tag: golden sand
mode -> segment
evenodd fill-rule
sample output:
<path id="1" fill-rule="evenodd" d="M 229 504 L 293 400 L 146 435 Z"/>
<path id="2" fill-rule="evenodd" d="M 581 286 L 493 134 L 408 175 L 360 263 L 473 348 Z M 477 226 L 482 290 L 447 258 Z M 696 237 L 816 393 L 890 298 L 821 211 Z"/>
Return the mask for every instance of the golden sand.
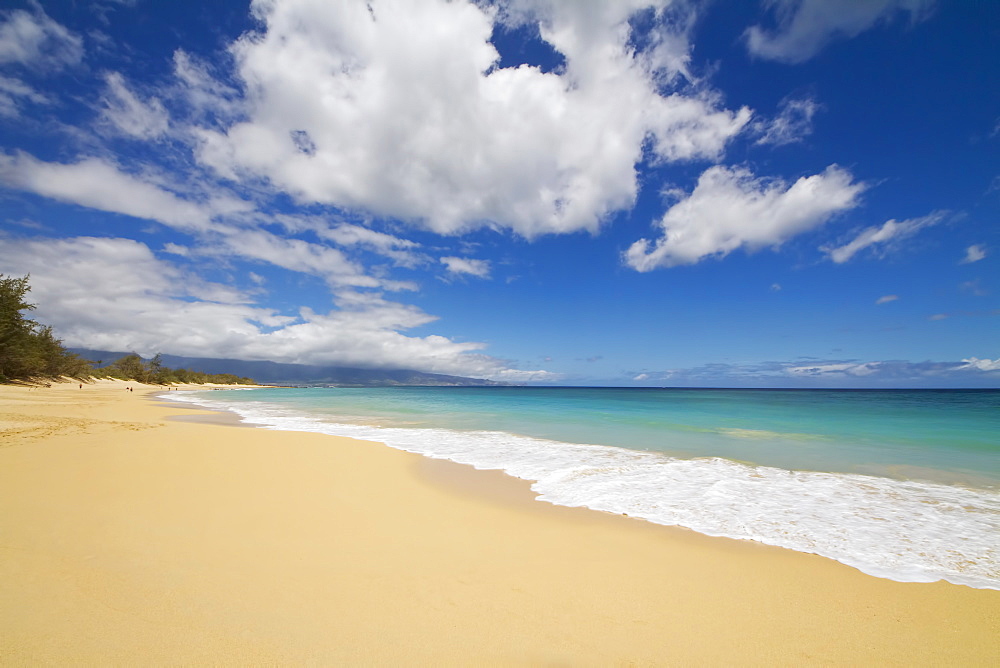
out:
<path id="1" fill-rule="evenodd" d="M 947 584 L 905 584 L 879 579 L 823 558 L 744 542 L 716 539 L 616 516 L 536 502 L 524 481 L 403 453 L 378 444 L 320 435 L 244 428 L 225 423 L 166 419 L 210 414 L 151 401 L 141 385 L 106 381 L 91 385 L 65 384 L 35 389 L 0 387 L 0 665 L 683 665 L 1000 665 L 1000 593 Z"/>

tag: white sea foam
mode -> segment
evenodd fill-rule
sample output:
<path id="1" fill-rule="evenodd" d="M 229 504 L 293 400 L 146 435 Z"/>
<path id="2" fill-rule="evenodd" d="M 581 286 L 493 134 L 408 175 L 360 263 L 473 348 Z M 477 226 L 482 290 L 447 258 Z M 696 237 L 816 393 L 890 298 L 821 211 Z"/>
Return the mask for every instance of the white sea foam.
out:
<path id="1" fill-rule="evenodd" d="M 274 429 L 325 433 L 381 442 L 398 449 L 471 465 L 480 469 L 498 469 L 531 482 L 540 499 L 559 505 L 584 507 L 641 518 L 654 523 L 686 527 L 708 535 L 751 540 L 831 558 L 875 576 L 906 582 L 946 581 L 978 588 L 1000 589 L 1000 493 L 915 481 L 902 481 L 872 476 L 786 470 L 745 464 L 719 458 L 680 459 L 656 453 L 605 446 L 562 443 L 499 432 L 393 428 L 327 422 L 315 416 L 273 405 L 229 403 L 173 392 L 168 398 L 236 412 L 245 420 Z"/>

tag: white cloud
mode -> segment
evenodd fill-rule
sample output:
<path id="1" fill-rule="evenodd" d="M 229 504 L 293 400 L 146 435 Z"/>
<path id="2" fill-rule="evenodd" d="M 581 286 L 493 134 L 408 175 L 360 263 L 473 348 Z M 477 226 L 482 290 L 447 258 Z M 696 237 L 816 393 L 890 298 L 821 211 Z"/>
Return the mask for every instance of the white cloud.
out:
<path id="1" fill-rule="evenodd" d="M 11 155 L 0 154 L 0 183 L 73 204 L 160 222 L 184 230 L 205 230 L 209 225 L 213 214 L 205 207 L 188 201 L 141 179 L 121 171 L 116 166 L 97 158 L 88 158 L 75 163 L 66 164 L 41 161 L 22 151 Z"/>
<path id="2" fill-rule="evenodd" d="M 420 245 L 416 242 L 380 232 L 358 225 L 344 223 L 331 227 L 323 226 L 316 232 L 320 237 L 329 240 L 346 247 L 357 246 L 367 248 L 394 261 L 397 266 L 408 267 L 414 267 L 427 262 L 426 257 L 418 252 Z"/>
<path id="3" fill-rule="evenodd" d="M 870 227 L 863 230 L 851 241 L 843 245 L 835 247 L 825 246 L 820 249 L 830 257 L 833 262 L 840 264 L 847 262 L 859 252 L 870 247 L 890 248 L 894 244 L 915 234 L 922 229 L 939 223 L 945 218 L 946 212 L 938 211 L 925 216 L 901 221 L 889 220 L 879 227 Z"/>
<path id="4" fill-rule="evenodd" d="M 22 10 L 14 10 L 0 15 L 0 66 L 7 70 L 26 69 L 43 74 L 57 71 L 80 62 L 83 56 L 82 40 L 46 15 L 39 5 L 33 5 L 33 13 Z M 48 104 L 51 100 L 18 77 L 0 74 L 0 116 L 19 117 L 23 103 Z"/>
<path id="5" fill-rule="evenodd" d="M 221 81 L 218 76 L 214 76 L 210 65 L 196 58 L 182 49 L 177 49 L 173 55 L 174 75 L 176 86 L 172 92 L 173 101 L 182 101 L 186 103 L 193 122 L 199 123 L 228 122 L 238 117 L 242 110 L 239 91 Z"/>
<path id="6" fill-rule="evenodd" d="M 39 305 L 33 317 L 51 326 L 67 345 L 112 350 L 134 350 L 147 356 L 156 352 L 205 357 L 229 357 L 297 363 L 416 369 L 424 371 L 512 381 L 552 379 L 552 373 L 512 368 L 508 363 L 480 352 L 486 344 L 472 342 L 458 343 L 441 336 L 408 337 L 403 331 L 433 322 L 436 318 L 412 306 L 389 301 L 376 294 L 347 291 L 336 294 L 337 309 L 323 315 L 304 308 L 296 318 L 249 304 L 247 294 L 228 286 L 203 281 L 156 256 L 146 245 L 129 239 L 80 237 L 65 239 L 4 239 L 0 246 L 0 274 L 31 275 L 31 300 Z"/>
<path id="7" fill-rule="evenodd" d="M 140 139 L 154 139 L 165 134 L 169 127 L 169 116 L 160 100 L 154 97 L 144 101 L 128 88 L 120 74 L 116 73 L 108 73 L 105 77 L 107 92 L 102 101 L 104 106 L 103 117 L 119 130 L 127 135 Z"/>
<path id="8" fill-rule="evenodd" d="M 759 25 L 752 26 L 744 34 L 750 54 L 763 58 L 789 63 L 800 63 L 814 56 L 828 44 L 836 39 L 851 38 L 869 29 L 879 22 L 891 20 L 897 13 L 908 13 L 911 20 L 915 22 L 928 16 L 935 0 L 768 0 L 767 5 L 774 9 L 778 25 L 776 31 L 769 31 Z"/>
<path id="9" fill-rule="evenodd" d="M 234 255 L 266 262 L 293 271 L 320 276 L 326 279 L 331 286 L 347 286 L 377 288 L 391 286 L 398 289 L 406 289 L 405 285 L 384 281 L 365 275 L 363 268 L 349 259 L 338 249 L 297 239 L 280 237 L 265 231 L 233 228 L 219 228 L 222 232 L 220 245 L 203 248 L 200 252 L 208 254 Z"/>
<path id="10" fill-rule="evenodd" d="M 0 272 L 16 275 L 31 274 L 31 300 L 38 304 L 36 319 L 52 326 L 67 345 L 116 350 L 136 350 L 143 353 L 176 350 L 194 352 L 202 345 L 212 353 L 220 353 L 235 341 L 252 335 L 257 329 L 252 320 L 278 325 L 285 321 L 269 310 L 246 306 L 244 296 L 225 286 L 205 283 L 156 258 L 144 244 L 132 240 L 82 237 L 70 239 L 20 240 L 6 238 L 0 246 Z M 229 303 L 202 301 L 195 295 L 210 295 L 217 299 L 229 295 Z"/>
<path id="11" fill-rule="evenodd" d="M 242 38 L 231 48 L 247 95 L 246 119 L 222 129 L 198 128 L 198 159 L 227 179 L 262 178 L 303 202 L 327 204 L 417 223 L 439 233 L 450 234 L 485 225 L 509 228 L 524 236 L 597 229 L 609 214 L 633 205 L 637 191 L 635 164 L 643 159 L 644 144 L 658 160 L 718 159 L 729 138 L 740 132 L 751 116 L 749 110 L 726 111 L 712 93 L 661 93 L 665 69 L 682 67 L 681 39 L 662 34 L 648 52 L 635 53 L 629 42 L 629 16 L 642 7 L 663 8 L 666 0 L 573 2 L 519 1 L 500 19 L 495 8 L 462 0 L 384 0 L 375 4 L 362 2 L 320 3 L 309 0 L 276 0 L 252 5 L 264 29 Z M 567 58 L 564 70 L 546 73 L 535 67 L 497 68 L 499 55 L 490 40 L 496 20 L 539 21 L 541 37 Z"/>
<path id="12" fill-rule="evenodd" d="M 761 135 L 756 143 L 763 145 L 783 145 L 799 142 L 805 137 L 812 133 L 812 118 L 821 107 L 816 101 L 810 98 L 800 98 L 796 99 L 788 98 L 781 102 L 778 116 L 768 121 L 760 121 L 754 124 L 754 129 Z"/>
<path id="13" fill-rule="evenodd" d="M 974 263 L 983 259 L 987 256 L 985 246 L 980 244 L 981 245 L 971 245 L 966 250 L 966 256 L 959 262 L 962 264 Z"/>
<path id="14" fill-rule="evenodd" d="M 644 238 L 636 242 L 624 253 L 627 264 L 639 271 L 696 263 L 707 257 L 722 257 L 741 247 L 751 251 L 770 246 L 778 246 L 797 234 L 822 225 L 836 214 L 854 207 L 866 185 L 854 181 L 849 172 L 834 165 L 819 174 L 801 178 L 791 185 L 779 180 L 756 178 L 746 168 L 711 167 L 702 174 L 693 192 L 672 206 L 658 223 L 663 235 L 653 243 Z"/>
<path id="15" fill-rule="evenodd" d="M 811 365 L 791 366 L 784 369 L 785 373 L 794 376 L 807 376 L 842 375 L 860 377 L 868 376 L 878 372 L 881 362 L 867 362 L 865 363 L 840 363 Z"/>
<path id="16" fill-rule="evenodd" d="M 648 384 L 663 384 L 711 387 L 727 386 L 742 387 L 910 387 L 992 387 L 996 379 L 994 374 L 1000 370 L 1000 360 L 980 359 L 972 357 L 960 361 L 932 361 L 914 362 L 903 360 L 881 360 L 875 361 L 843 360 L 773 361 L 754 363 L 728 364 L 721 363 L 642 374 L 643 378 L 632 378 Z"/>
<path id="17" fill-rule="evenodd" d="M 49 98 L 39 93 L 34 89 L 19 79 L 0 76 L 0 116 L 15 117 L 19 115 L 21 105 L 25 100 L 38 104 L 44 104 L 50 102 Z"/>
<path id="18" fill-rule="evenodd" d="M 981 359 L 974 357 L 962 359 L 963 365 L 957 368 L 960 370 L 969 370 L 989 372 L 1000 371 L 1000 357 L 994 360 L 989 358 Z"/>
<path id="19" fill-rule="evenodd" d="M 468 258 L 463 258 L 451 256 L 440 258 L 440 262 L 446 266 L 448 272 L 454 274 L 461 274 L 475 276 L 481 278 L 488 278 L 490 274 L 490 264 L 488 261 Z"/>
<path id="20" fill-rule="evenodd" d="M 120 171 L 116 166 L 94 157 L 69 164 L 43 162 L 27 154 L 19 152 L 12 156 L 0 154 L 0 183 L 78 205 L 155 221 L 197 236 L 202 244 L 193 249 L 168 243 L 167 253 L 189 256 L 236 256 L 269 263 L 290 270 L 320 276 L 332 286 L 349 286 L 404 290 L 416 289 L 412 283 L 372 277 L 366 274 L 362 266 L 346 257 L 339 249 L 298 239 L 281 237 L 266 231 L 232 225 L 226 219 L 238 220 L 253 212 L 253 204 L 221 192 L 205 197 L 200 201 L 190 201 L 146 179 Z M 387 234 L 383 237 L 355 231 L 355 240 L 384 245 L 391 243 Z M 397 246 L 407 247 L 405 240 L 399 240 Z M 351 233 L 345 231 L 340 237 L 349 237 Z M 338 234 L 327 230 L 332 239 Z"/>
<path id="21" fill-rule="evenodd" d="M 0 24 L 0 65 L 8 65 L 15 64 L 41 71 L 59 70 L 63 67 L 79 63 L 84 55 L 81 38 L 47 16 L 40 5 L 33 5 L 33 12 L 14 10 L 6 14 Z"/>
<path id="22" fill-rule="evenodd" d="M 895 301 L 899 299 L 899 295 L 885 295 L 878 298 L 875 302 L 876 305 L 879 305 Z"/>

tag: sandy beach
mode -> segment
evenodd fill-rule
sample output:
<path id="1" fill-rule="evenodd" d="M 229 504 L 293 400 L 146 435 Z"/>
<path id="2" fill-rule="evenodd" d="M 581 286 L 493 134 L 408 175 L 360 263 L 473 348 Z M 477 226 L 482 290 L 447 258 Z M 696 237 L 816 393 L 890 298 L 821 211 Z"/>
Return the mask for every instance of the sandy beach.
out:
<path id="1" fill-rule="evenodd" d="M 164 389 L 114 381 L 35 388 L 0 386 L 0 665 L 517 665 L 540 666 L 685 665 L 998 665 L 1000 656 L 1000 593 L 943 583 L 907 584 L 876 578 L 824 558 L 750 543 L 714 538 L 617 516 L 538 503 L 524 481 L 393 450 L 383 445 L 322 435 L 248 428 L 228 416 L 160 402 L 151 397 Z"/>

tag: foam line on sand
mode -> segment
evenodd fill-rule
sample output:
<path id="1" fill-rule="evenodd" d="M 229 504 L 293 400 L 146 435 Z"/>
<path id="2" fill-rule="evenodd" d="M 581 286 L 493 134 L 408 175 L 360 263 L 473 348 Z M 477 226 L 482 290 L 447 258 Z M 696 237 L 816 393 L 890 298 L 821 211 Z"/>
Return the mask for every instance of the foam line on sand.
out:
<path id="1" fill-rule="evenodd" d="M 827 559 L 749 543 L 718 539 L 582 509 L 560 508 L 532 500 L 527 484 L 499 474 L 426 459 L 376 444 L 316 434 L 241 428 L 223 422 L 168 421 L 168 416 L 198 412 L 149 400 L 154 388 L 106 381 L 31 389 L 0 385 L 0 663 L 7 665 L 717 665 L 997 665 L 1000 661 L 1000 593 L 941 583 L 905 584 L 874 578 Z"/>

